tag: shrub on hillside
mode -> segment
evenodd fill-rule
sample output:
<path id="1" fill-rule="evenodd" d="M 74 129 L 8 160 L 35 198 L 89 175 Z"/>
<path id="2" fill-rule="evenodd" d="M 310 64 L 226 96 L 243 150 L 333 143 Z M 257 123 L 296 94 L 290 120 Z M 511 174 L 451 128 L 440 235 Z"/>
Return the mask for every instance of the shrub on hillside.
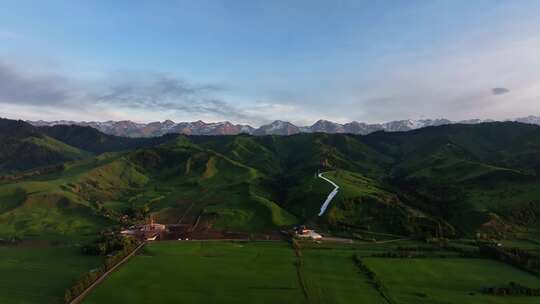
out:
<path id="1" fill-rule="evenodd" d="M 108 256 L 100 267 L 89 272 L 84 275 L 80 278 L 69 288 L 65 290 L 64 299 L 65 303 L 69 303 L 81 294 L 97 280 L 108 271 L 114 267 L 120 262 L 127 256 L 136 249 L 139 243 L 134 240 L 133 241 L 123 245 L 125 246 L 120 250 L 115 252 L 115 254 Z"/>
<path id="2" fill-rule="evenodd" d="M 502 296 L 509 295 L 532 296 L 540 296 L 540 288 L 530 288 L 520 284 L 513 282 L 509 282 L 508 286 L 498 287 L 488 287 L 483 289 L 483 293 L 491 295 Z"/>
<path id="3" fill-rule="evenodd" d="M 97 240 L 90 244 L 83 246 L 82 249 L 83 254 L 90 255 L 107 255 L 111 253 L 116 251 L 120 251 L 130 247 L 137 243 L 136 239 L 124 237 L 116 234 L 106 233 L 102 233 L 100 237 Z"/>

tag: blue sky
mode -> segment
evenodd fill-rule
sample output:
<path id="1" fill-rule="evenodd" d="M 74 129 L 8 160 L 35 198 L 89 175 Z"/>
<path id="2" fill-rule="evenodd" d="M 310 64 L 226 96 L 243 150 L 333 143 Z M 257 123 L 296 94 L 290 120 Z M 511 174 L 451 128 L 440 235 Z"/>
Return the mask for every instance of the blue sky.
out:
<path id="1" fill-rule="evenodd" d="M 227 120 L 258 125 L 276 119 L 288 120 L 300 124 L 310 124 L 317 120 L 381 122 L 390 120 L 445 117 L 450 119 L 485 118 L 502 119 L 540 113 L 540 1 L 271 1 L 20 1 L 0 1 L 0 116 L 25 119 L 118 120 L 152 121 L 159 120 L 191 121 L 201 119 L 208 121 Z M 493 94 L 493 88 L 506 88 L 503 94 Z"/>

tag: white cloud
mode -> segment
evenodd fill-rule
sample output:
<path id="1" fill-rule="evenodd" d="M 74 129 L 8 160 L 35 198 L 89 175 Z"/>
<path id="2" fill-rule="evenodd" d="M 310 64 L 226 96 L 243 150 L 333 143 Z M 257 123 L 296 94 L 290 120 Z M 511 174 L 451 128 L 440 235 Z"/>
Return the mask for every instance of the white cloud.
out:
<path id="1" fill-rule="evenodd" d="M 277 119 L 286 120 L 303 125 L 310 124 L 319 119 L 326 119 L 340 122 L 353 121 L 378 122 L 410 118 L 445 118 L 457 120 L 475 118 L 503 119 L 540 113 L 540 25 L 538 21 L 523 21 L 510 25 L 504 24 L 499 27 L 465 32 L 457 40 L 449 41 L 435 49 L 415 54 L 395 54 L 396 58 L 387 62 L 382 57 L 368 73 L 353 62 L 343 72 L 315 77 L 321 81 L 318 87 L 279 82 L 284 88 L 267 88 L 271 84 L 260 83 L 261 89 L 275 92 L 252 97 L 241 90 L 242 84 L 232 84 L 235 92 L 224 92 L 211 85 L 197 85 L 180 79 L 161 76 L 134 81 L 127 79 L 122 74 L 113 82 L 103 78 L 96 81 L 97 85 L 45 72 L 37 76 L 18 66 L 0 65 L 0 89 L 1 115 L 15 118 L 92 120 L 129 119 L 141 121 L 172 119 L 178 121 L 191 121 L 199 119 L 210 121 L 228 120 L 257 125 Z M 17 39 L 21 37 L 15 33 L 0 30 L 0 39 Z M 505 94 L 493 94 L 493 88 L 509 89 Z M 258 95 L 259 87 L 245 90 Z"/>
<path id="2" fill-rule="evenodd" d="M 540 40 L 532 36 L 517 35 L 508 37 L 482 37 L 474 34 L 475 40 L 464 40 L 459 44 L 446 46 L 447 48 L 426 56 L 413 57 L 410 62 L 404 62 L 396 66 L 382 68 L 367 82 L 357 83 L 357 87 L 346 90 L 342 98 L 348 102 L 350 118 L 355 116 L 367 121 L 380 121 L 396 119 L 428 117 L 444 117 L 452 119 L 465 119 L 474 117 L 499 119 L 532 114 L 540 114 L 540 55 Z M 504 87 L 510 91 L 502 95 L 493 95 L 492 88 Z"/>
<path id="3" fill-rule="evenodd" d="M 98 84 L 90 85 L 79 80 L 44 72 L 38 75 L 30 73 L 15 65 L 0 63 L 0 104 L 5 105 L 4 112 L 10 117 L 17 115 L 21 117 L 35 117 L 35 113 L 41 113 L 43 117 L 49 116 L 48 111 L 55 113 L 56 119 L 79 120 L 96 117 L 100 120 L 116 119 L 118 117 L 125 119 L 135 119 L 139 117 L 144 121 L 152 121 L 159 117 L 164 119 L 191 120 L 204 119 L 210 121 L 230 120 L 234 122 L 242 121 L 256 124 L 266 121 L 265 117 L 255 112 L 250 113 L 222 99 L 220 95 L 225 89 L 221 86 L 210 84 L 198 85 L 178 78 L 165 75 L 151 73 L 141 78 L 126 76 L 111 82 L 104 79 L 98 80 Z M 136 118 L 128 117 L 123 113 L 129 113 Z"/>

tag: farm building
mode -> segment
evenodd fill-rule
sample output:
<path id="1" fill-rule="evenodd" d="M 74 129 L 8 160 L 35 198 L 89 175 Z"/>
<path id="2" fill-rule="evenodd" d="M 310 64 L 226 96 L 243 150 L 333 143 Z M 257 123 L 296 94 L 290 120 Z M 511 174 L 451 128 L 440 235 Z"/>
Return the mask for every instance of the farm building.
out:
<path id="1" fill-rule="evenodd" d="M 316 230 L 306 228 L 305 226 L 298 226 L 300 227 L 295 227 L 295 235 L 300 238 L 308 238 L 314 240 L 321 240 L 322 238 L 322 236 L 318 233 L 314 231 Z"/>
<path id="2" fill-rule="evenodd" d="M 150 223 L 139 226 L 134 227 L 130 227 L 130 229 L 126 229 L 119 232 L 124 235 L 131 235 L 136 237 L 147 241 L 151 241 L 155 240 L 159 238 L 161 234 L 167 230 L 166 225 L 155 223 L 154 222 L 153 218 L 151 218 Z"/>

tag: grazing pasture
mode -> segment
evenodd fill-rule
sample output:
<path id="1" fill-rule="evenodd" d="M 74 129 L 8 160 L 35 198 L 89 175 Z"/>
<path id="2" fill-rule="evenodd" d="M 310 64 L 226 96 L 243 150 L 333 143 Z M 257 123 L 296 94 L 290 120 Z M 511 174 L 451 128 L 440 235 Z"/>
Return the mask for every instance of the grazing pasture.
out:
<path id="1" fill-rule="evenodd" d="M 213 241 L 199 242 L 191 241 L 185 242 L 171 241 L 148 244 L 142 253 L 134 257 L 106 280 L 84 301 L 85 304 L 96 303 L 207 303 L 304 303 L 305 299 L 298 279 L 295 265 L 296 257 L 286 242 L 231 242 Z"/>
<path id="2" fill-rule="evenodd" d="M 52 246 L 45 244 L 26 244 L 15 246 L 0 246 L 0 304 L 33 304 L 37 303 L 58 304 L 63 303 L 64 290 L 71 286 L 72 282 L 86 272 L 98 266 L 102 259 L 101 257 L 81 255 L 79 247 L 61 245 L 57 246 Z"/>
<path id="3" fill-rule="evenodd" d="M 485 303 L 526 304 L 538 303 L 538 297 L 516 296 L 497 296 L 485 295 L 481 293 L 483 287 L 503 286 L 513 281 L 532 288 L 540 288 L 540 278 L 499 262 L 485 259 L 446 258 L 403 259 L 389 258 L 363 258 L 364 262 L 369 269 L 374 272 L 387 289 L 390 295 L 397 303 L 409 304 L 422 304 Z"/>
<path id="4" fill-rule="evenodd" d="M 305 249 L 298 257 L 288 243 L 282 242 L 237 242 L 215 241 L 190 241 L 188 242 L 160 242 L 148 244 L 143 253 L 133 258 L 118 271 L 114 273 L 92 293 L 83 303 L 87 304 L 111 302 L 116 303 L 199 303 L 351 303 L 362 301 L 369 303 L 384 303 L 382 298 L 355 266 L 352 257 L 354 253 L 354 248 L 330 249 Z"/>
<path id="5" fill-rule="evenodd" d="M 351 248 L 341 247 L 342 248 L 324 249 L 310 249 L 302 250 L 303 262 L 303 270 L 309 297 L 309 303 L 357 303 L 384 304 L 385 301 L 368 281 L 364 274 L 360 273 L 356 267 L 352 258 L 355 251 Z"/>
<path id="6" fill-rule="evenodd" d="M 537 302 L 538 297 L 518 296 L 495 296 L 482 294 L 482 288 L 505 286 L 511 281 L 533 288 L 540 288 L 540 279 L 508 265 L 488 259 L 458 257 L 457 253 L 448 251 L 424 251 L 424 258 L 405 258 L 373 257 L 386 252 L 394 252 L 400 246 L 417 246 L 430 247 L 414 241 L 402 241 L 384 244 L 357 243 L 353 244 L 317 244 L 303 241 L 294 249 L 286 242 L 182 241 L 162 241 L 148 244 L 143 251 L 115 272 L 100 285 L 84 300 L 84 304 L 112 303 L 227 303 L 388 303 L 387 299 L 399 304 L 418 303 L 440 304 L 461 303 L 488 303 L 531 304 Z M 361 269 L 354 259 L 355 255 L 361 258 L 365 266 L 376 275 L 375 279 Z M 382 283 L 382 289 L 376 286 L 375 281 Z"/>

